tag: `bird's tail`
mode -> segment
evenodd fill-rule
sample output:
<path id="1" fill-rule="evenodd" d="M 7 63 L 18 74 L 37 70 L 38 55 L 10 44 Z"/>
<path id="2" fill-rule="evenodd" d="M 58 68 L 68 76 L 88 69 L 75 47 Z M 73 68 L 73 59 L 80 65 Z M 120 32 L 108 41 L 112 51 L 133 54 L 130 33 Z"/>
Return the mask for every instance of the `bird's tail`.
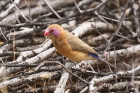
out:
<path id="1" fill-rule="evenodd" d="M 100 60 L 99 56 L 96 54 L 92 53 L 88 53 L 88 55 L 93 57 L 98 60 Z"/>
<path id="2" fill-rule="evenodd" d="M 96 54 L 92 53 L 90 53 L 88 54 L 96 59 L 101 61 L 114 68 L 117 69 L 122 70 L 117 67 L 113 65 L 107 61 L 101 58 Z"/>

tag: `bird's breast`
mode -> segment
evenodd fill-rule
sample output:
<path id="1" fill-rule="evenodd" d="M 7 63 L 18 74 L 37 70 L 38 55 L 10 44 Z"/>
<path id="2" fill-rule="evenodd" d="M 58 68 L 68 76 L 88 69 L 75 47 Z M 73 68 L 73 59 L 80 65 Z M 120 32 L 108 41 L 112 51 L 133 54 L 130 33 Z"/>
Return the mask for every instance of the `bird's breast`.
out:
<path id="1" fill-rule="evenodd" d="M 73 51 L 66 41 L 64 40 L 57 40 L 53 42 L 54 45 L 58 52 L 64 56 L 70 59 L 71 61 L 76 62 L 80 62 L 84 60 L 90 60 L 95 59 L 87 54 L 89 53 L 85 53 L 80 51 Z"/>

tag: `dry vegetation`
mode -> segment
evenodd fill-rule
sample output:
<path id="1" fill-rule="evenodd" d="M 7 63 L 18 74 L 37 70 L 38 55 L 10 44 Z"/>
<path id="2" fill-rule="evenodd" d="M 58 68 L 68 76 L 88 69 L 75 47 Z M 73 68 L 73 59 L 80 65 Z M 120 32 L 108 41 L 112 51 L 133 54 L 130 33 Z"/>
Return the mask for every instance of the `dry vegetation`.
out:
<path id="1" fill-rule="evenodd" d="M 140 0 L 1 0 L 0 3 L 0 60 L 0 87 L 1 93 L 98 93 L 107 93 L 111 92 L 116 93 L 126 93 L 130 92 L 137 93 L 139 92 L 140 68 L 139 64 L 140 60 L 140 29 L 139 25 L 140 7 Z M 116 66 L 122 70 L 117 70 L 106 65 L 105 63 L 94 60 L 92 61 L 84 61 L 80 63 L 73 63 L 69 60 L 57 53 L 50 40 L 43 36 L 44 31 L 47 26 L 54 23 L 62 25 L 61 26 L 80 38 L 91 46 L 95 48 L 95 50 L 99 52 L 100 56 L 112 64 Z"/>

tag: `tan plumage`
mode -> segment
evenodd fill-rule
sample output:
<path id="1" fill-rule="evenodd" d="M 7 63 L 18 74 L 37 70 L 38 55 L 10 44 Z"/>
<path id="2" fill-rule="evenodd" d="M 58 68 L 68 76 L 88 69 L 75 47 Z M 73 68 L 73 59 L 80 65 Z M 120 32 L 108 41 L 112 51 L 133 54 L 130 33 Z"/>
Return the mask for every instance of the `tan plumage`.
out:
<path id="1" fill-rule="evenodd" d="M 52 24 L 54 25 L 50 25 L 48 28 L 48 29 L 55 28 L 59 29 L 61 32 L 60 36 L 59 37 L 55 37 L 52 35 L 47 36 L 52 39 L 53 44 L 59 53 L 66 57 L 75 62 L 80 62 L 84 60 L 96 59 L 94 58 L 93 57 L 88 55 L 88 53 L 93 53 L 97 55 L 99 54 L 91 47 L 77 37 L 70 33 L 71 32 L 66 31 L 60 26 L 56 24 Z"/>
<path id="2" fill-rule="evenodd" d="M 53 25 L 48 26 L 44 34 L 44 36 L 48 36 L 52 41 L 54 46 L 60 54 L 61 54 L 66 57 L 75 62 L 80 62 L 86 60 L 96 60 L 94 59 L 100 60 L 113 67 L 118 69 L 118 68 L 108 62 L 104 60 L 99 57 L 97 52 L 91 47 L 80 39 L 69 32 L 65 30 L 60 26 L 56 24 L 51 24 Z"/>

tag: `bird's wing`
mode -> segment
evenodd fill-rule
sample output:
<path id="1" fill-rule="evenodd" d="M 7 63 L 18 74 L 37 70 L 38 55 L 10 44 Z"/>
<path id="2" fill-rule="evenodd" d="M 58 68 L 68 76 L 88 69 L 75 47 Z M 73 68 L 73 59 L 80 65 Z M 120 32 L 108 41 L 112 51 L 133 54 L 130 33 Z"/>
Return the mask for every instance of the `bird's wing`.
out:
<path id="1" fill-rule="evenodd" d="M 67 37 L 67 41 L 72 50 L 77 51 L 88 53 L 93 53 L 97 55 L 99 54 L 94 50 L 94 49 L 84 42 L 77 37 L 73 35 L 70 33 L 71 34 Z"/>

